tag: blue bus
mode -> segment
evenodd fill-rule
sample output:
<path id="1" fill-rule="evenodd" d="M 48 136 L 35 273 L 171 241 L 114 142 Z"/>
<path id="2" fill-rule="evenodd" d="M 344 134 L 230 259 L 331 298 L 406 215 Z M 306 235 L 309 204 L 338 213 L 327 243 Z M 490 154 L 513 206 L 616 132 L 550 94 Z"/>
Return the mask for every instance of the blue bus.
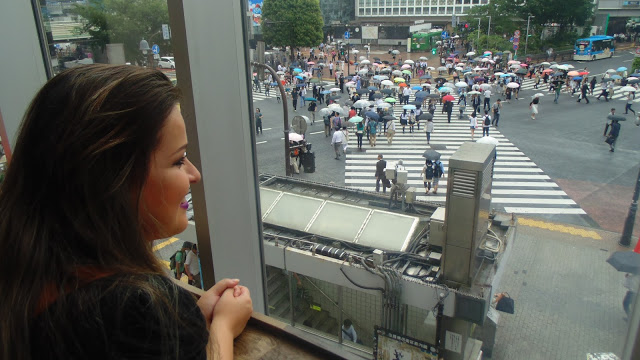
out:
<path id="1" fill-rule="evenodd" d="M 573 60 L 593 60 L 612 57 L 615 51 L 614 44 L 614 40 L 613 36 L 598 35 L 576 40 Z"/>

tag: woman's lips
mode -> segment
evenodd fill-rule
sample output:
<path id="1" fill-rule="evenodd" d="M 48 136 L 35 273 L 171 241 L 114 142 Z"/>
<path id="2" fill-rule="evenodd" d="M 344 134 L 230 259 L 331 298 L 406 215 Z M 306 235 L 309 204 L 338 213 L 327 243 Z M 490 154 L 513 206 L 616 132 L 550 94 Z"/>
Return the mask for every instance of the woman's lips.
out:
<path id="1" fill-rule="evenodd" d="M 180 207 L 183 209 L 187 210 L 189 206 L 188 202 L 186 201 L 184 201 L 180 203 Z"/>

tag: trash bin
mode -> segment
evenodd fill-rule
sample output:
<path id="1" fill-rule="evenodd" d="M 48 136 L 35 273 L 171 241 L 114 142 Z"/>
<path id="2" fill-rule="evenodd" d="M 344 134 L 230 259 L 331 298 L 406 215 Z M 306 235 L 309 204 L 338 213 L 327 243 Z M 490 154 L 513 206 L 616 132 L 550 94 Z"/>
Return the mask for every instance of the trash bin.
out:
<path id="1" fill-rule="evenodd" d="M 315 171 L 315 153 L 309 151 L 304 154 L 303 162 L 304 172 L 307 173 L 314 173 Z"/>

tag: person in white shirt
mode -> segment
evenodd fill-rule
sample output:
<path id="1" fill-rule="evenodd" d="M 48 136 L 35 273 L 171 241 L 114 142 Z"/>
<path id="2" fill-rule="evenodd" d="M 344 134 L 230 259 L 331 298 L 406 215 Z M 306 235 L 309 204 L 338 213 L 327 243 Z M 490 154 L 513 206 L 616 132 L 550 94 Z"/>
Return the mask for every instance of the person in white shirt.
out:
<path id="1" fill-rule="evenodd" d="M 386 130 L 385 128 L 387 140 L 389 145 L 393 144 L 392 143 L 393 138 L 396 131 L 396 128 L 394 120 L 390 120 L 385 124 L 386 126 Z"/>
<path id="2" fill-rule="evenodd" d="M 334 65 L 333 62 L 330 62 L 329 64 L 329 68 L 330 76 L 334 75 L 333 74 Z"/>
<path id="3" fill-rule="evenodd" d="M 335 131 L 333 135 L 331 143 L 334 147 L 335 152 L 336 156 L 335 159 L 338 160 L 340 159 L 340 153 L 342 148 L 342 144 L 344 140 L 344 135 L 341 131 L 340 126 L 335 126 Z"/>
<path id="4" fill-rule="evenodd" d="M 187 275 L 189 280 L 189 284 L 194 286 L 198 288 L 202 288 L 200 273 L 200 267 L 199 263 L 198 254 L 197 244 L 193 244 L 191 250 L 187 253 L 186 260 L 184 264 L 185 272 Z"/>
<path id="5" fill-rule="evenodd" d="M 472 140 L 474 139 L 474 134 L 475 130 L 477 127 L 477 121 L 476 114 L 474 111 L 469 117 L 470 124 L 470 128 Z"/>
<path id="6" fill-rule="evenodd" d="M 350 319 L 345 319 L 342 326 L 342 332 L 343 340 L 347 340 L 356 343 L 358 342 L 357 334 Z"/>
<path id="7" fill-rule="evenodd" d="M 490 104 L 491 96 L 491 91 L 488 87 L 484 92 L 484 99 L 483 110 L 490 110 L 491 108 L 491 102 Z"/>
<path id="8" fill-rule="evenodd" d="M 394 200 L 394 197 L 396 202 L 398 199 L 398 193 L 404 190 L 406 184 L 397 183 L 398 171 L 402 171 L 406 170 L 403 164 L 403 160 L 398 160 L 395 166 L 395 176 L 393 180 L 392 181 L 393 184 L 391 188 L 390 193 L 389 208 L 391 208 Z"/>

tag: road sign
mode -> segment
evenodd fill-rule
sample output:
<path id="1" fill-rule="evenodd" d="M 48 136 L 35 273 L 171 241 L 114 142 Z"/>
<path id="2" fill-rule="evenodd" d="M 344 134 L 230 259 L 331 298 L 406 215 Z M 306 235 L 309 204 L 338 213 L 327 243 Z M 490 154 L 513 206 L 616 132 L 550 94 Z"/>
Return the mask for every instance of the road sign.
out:
<path id="1" fill-rule="evenodd" d="M 441 36 L 444 40 L 445 39 L 448 37 L 448 32 L 446 31 L 442 31 Z"/>
<path id="2" fill-rule="evenodd" d="M 162 24 L 162 28 L 163 38 L 165 40 L 169 40 L 170 38 L 170 32 L 169 25 L 167 24 Z"/>
<path id="3" fill-rule="evenodd" d="M 514 38 L 513 44 L 514 43 L 515 44 L 519 44 L 519 38 Z"/>
<path id="4" fill-rule="evenodd" d="M 514 44 L 513 47 L 514 50 L 516 50 L 520 47 L 519 46 L 518 44 Z"/>
<path id="5" fill-rule="evenodd" d="M 159 54 L 160 50 L 159 46 L 156 44 L 155 43 L 152 47 L 152 50 L 153 54 Z"/>
<path id="6" fill-rule="evenodd" d="M 514 37 L 511 37 L 509 40 L 509 42 L 513 42 L 514 41 Z"/>
<path id="7" fill-rule="evenodd" d="M 349 31 L 345 31 L 344 36 L 345 39 L 349 39 L 351 34 L 350 33 Z"/>
<path id="8" fill-rule="evenodd" d="M 518 31 L 517 29 L 514 33 L 515 38 L 516 37 L 519 37 L 520 33 L 519 29 Z"/>

